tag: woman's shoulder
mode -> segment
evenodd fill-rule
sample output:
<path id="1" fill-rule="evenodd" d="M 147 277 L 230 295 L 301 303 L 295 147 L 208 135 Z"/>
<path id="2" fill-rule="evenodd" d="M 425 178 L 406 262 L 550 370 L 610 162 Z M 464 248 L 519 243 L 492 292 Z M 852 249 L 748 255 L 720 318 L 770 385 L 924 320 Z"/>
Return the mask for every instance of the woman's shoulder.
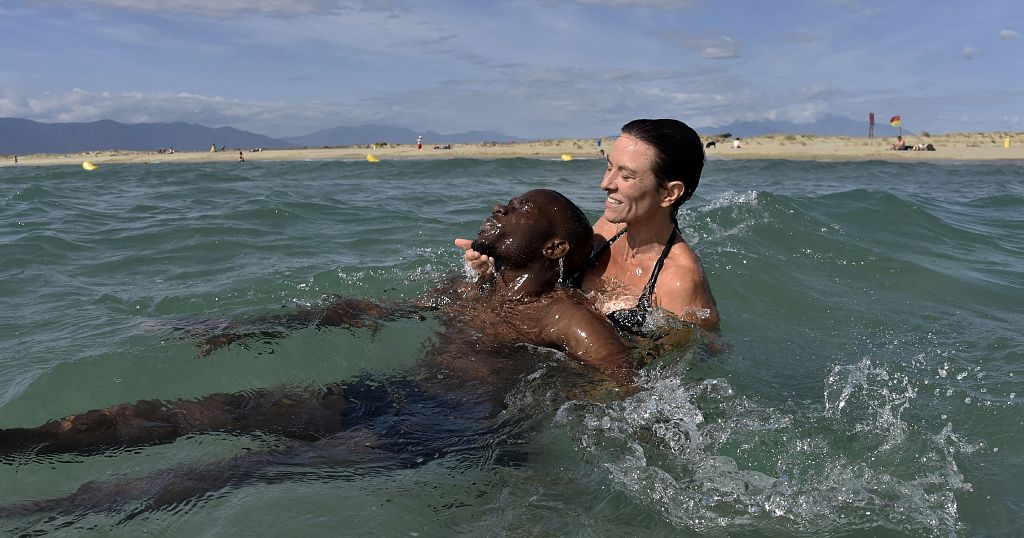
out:
<path id="1" fill-rule="evenodd" d="M 659 276 L 657 284 L 658 292 L 671 294 L 683 302 L 687 302 L 690 297 L 696 293 L 703 291 L 707 284 L 700 256 L 684 241 L 678 241 L 672 248 Z"/>
<path id="2" fill-rule="evenodd" d="M 670 250 L 664 269 L 669 269 L 682 272 L 688 274 L 694 272 L 702 273 L 702 263 L 700 257 L 692 247 L 683 239 L 675 242 Z"/>
<path id="3" fill-rule="evenodd" d="M 596 236 L 599 236 L 606 241 L 612 237 L 624 227 L 624 225 L 611 223 L 602 216 L 593 225 L 593 230 Z"/>

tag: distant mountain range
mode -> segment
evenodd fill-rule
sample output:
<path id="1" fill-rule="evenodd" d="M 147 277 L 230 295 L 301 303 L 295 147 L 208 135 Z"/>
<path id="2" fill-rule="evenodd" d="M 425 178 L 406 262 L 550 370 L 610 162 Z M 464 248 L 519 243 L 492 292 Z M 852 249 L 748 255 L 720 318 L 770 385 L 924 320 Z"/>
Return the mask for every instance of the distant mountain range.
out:
<path id="1" fill-rule="evenodd" d="M 0 154 L 65 153 L 116 149 L 146 151 L 168 148 L 185 151 L 205 151 L 212 146 L 232 148 L 277 148 L 343 146 L 378 143 L 413 144 L 420 135 L 427 147 L 439 144 L 489 142 L 516 142 L 527 140 L 492 131 L 475 131 L 447 134 L 381 125 L 344 126 L 315 132 L 304 136 L 275 138 L 230 127 L 213 128 L 183 122 L 126 124 L 108 120 L 84 123 L 43 123 L 17 118 L 0 118 Z M 795 123 L 787 121 L 738 121 L 722 126 L 705 127 L 696 129 L 703 136 L 728 134 L 734 137 L 748 137 L 772 134 L 793 134 L 859 136 L 867 136 L 867 120 L 860 121 L 838 116 L 828 116 L 811 123 Z M 888 136 L 896 132 L 883 119 L 876 127 L 876 136 Z"/>
<path id="2" fill-rule="evenodd" d="M 866 137 L 868 133 L 868 119 L 866 113 L 863 120 L 856 120 L 839 116 L 827 116 L 810 123 L 796 123 L 788 121 L 763 120 L 757 121 L 737 121 L 724 126 L 706 127 L 695 129 L 703 136 L 712 136 L 727 133 L 734 137 L 749 137 L 773 134 L 801 134 L 825 136 L 855 136 Z M 876 136 L 885 136 L 896 132 L 881 115 L 876 115 Z"/>
<path id="3" fill-rule="evenodd" d="M 50 124 L 15 118 L 0 118 L 0 154 L 65 153 L 114 149 L 131 150 L 154 150 L 164 148 L 193 151 L 209 149 L 212 145 L 236 148 L 266 147 L 271 148 L 294 147 L 290 143 L 265 136 L 229 127 L 213 128 L 183 122 L 126 124 L 108 120 L 84 123 L 56 123 Z"/>
<path id="4" fill-rule="evenodd" d="M 230 127 L 213 128 L 183 122 L 126 124 L 108 120 L 84 123 L 43 123 L 17 118 L 0 118 L 0 154 L 69 153 L 115 149 L 145 151 L 168 148 L 184 151 L 206 151 L 212 146 L 232 148 L 276 148 L 346 146 L 383 142 L 409 144 L 414 144 L 419 135 L 427 145 L 455 143 L 490 142 L 509 142 L 524 140 L 492 131 L 473 131 L 464 133 L 446 134 L 377 125 L 367 125 L 355 127 L 339 127 L 302 136 L 285 138 L 275 138 Z"/>

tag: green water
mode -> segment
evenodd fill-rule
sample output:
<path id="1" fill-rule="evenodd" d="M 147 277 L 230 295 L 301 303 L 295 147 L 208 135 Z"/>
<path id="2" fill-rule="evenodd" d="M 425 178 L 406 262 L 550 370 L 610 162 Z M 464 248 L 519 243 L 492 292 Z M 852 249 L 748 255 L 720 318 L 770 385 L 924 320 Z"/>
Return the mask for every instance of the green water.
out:
<path id="1" fill-rule="evenodd" d="M 498 445 L 516 427 L 516 462 L 502 462 L 485 448 L 464 448 L 420 465 L 394 467 L 282 465 L 204 496 L 149 511 L 141 498 L 107 510 L 74 510 L 0 518 L 6 533 L 221 535 L 339 535 L 715 536 L 1017 536 L 1022 534 L 1024 415 L 1021 411 L 1024 346 L 1024 164 L 736 161 L 710 160 L 698 192 L 679 215 L 684 235 L 701 254 L 721 311 L 728 352 L 713 356 L 694 350 L 674 354 L 641 374 L 641 393 L 623 400 L 565 400 L 549 389 L 559 362 L 547 363 L 507 397 L 503 423 L 484 432 L 480 446 Z M 440 334 L 436 321 L 394 320 L 377 331 L 302 330 L 284 339 L 231 347 L 199 360 L 194 343 L 164 328 L 171 321 L 209 318 L 230 319 L 317 303 L 325 293 L 395 300 L 415 297 L 462 264 L 451 238 L 472 236 L 492 204 L 537 186 L 561 190 L 595 218 L 600 212 L 602 161 L 494 160 L 111 165 L 89 174 L 76 167 L 0 167 L 0 428 L 31 426 L 69 413 L 145 398 L 182 398 L 284 384 L 318 385 L 368 374 L 401 377 Z M 274 436 L 195 435 L 168 445 L 51 457 L 22 453 L 0 458 L 0 506 L 68 495 L 87 482 L 136 477 L 278 447 Z"/>

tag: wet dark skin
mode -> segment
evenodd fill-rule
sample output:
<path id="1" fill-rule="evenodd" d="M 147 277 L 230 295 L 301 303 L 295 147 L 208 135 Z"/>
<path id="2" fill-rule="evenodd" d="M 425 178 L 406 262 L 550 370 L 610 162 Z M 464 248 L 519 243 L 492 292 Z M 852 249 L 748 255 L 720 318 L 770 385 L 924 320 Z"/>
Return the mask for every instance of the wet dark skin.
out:
<path id="1" fill-rule="evenodd" d="M 308 327 L 364 327 L 400 317 L 422 317 L 423 310 L 435 310 L 445 330 L 443 345 L 431 350 L 421 362 L 420 369 L 445 375 L 432 375 L 433 390 L 443 394 L 468 383 L 492 385 L 494 397 L 498 402 L 517 375 L 531 367 L 500 360 L 485 360 L 465 351 L 467 341 L 498 350 L 494 355 L 505 357 L 511 345 L 525 343 L 562 351 L 595 374 L 629 391 L 636 365 L 630 349 L 604 316 L 595 311 L 578 292 L 558 287 L 563 272 L 576 271 L 593 247 L 589 224 L 580 232 L 568 216 L 579 209 L 555 191 L 533 190 L 495 207 L 482 225 L 473 246 L 495 260 L 495 272 L 474 283 L 462 282 L 435 290 L 434 295 L 419 304 L 382 304 L 366 300 L 336 298 L 323 308 L 302 309 L 289 315 L 263 317 L 257 321 L 275 328 L 248 330 L 240 323 L 224 324 L 215 335 L 192 327 L 192 335 L 202 337 L 200 355 L 207 355 L 219 348 L 251 337 L 270 338 L 285 336 L 289 329 Z M 238 394 L 215 394 L 191 400 L 147 400 L 119 405 L 54 420 L 38 427 L 0 430 L 0 455 L 32 447 L 38 453 L 60 453 L 95 448 L 170 442 L 183 435 L 207 431 L 268 432 L 303 441 L 319 440 L 345 429 L 338 419 L 344 390 L 341 386 L 304 390 L 280 390 L 260 389 Z"/>

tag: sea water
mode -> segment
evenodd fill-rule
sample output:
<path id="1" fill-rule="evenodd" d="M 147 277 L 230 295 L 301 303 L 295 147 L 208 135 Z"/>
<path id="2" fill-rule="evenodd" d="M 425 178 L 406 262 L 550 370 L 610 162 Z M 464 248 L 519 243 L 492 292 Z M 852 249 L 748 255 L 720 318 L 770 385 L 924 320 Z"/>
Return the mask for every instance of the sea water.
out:
<path id="1" fill-rule="evenodd" d="M 4 533 L 223 535 L 544 536 L 1018 536 L 1024 533 L 1024 412 L 1024 163 L 801 162 L 711 160 L 696 194 L 678 215 L 683 234 L 701 256 L 721 312 L 725 351 L 713 355 L 697 345 L 670 354 L 641 372 L 639 393 L 623 398 L 549 396 L 550 363 L 506 397 L 508 413 L 527 417 L 516 462 L 486 456 L 444 458 L 398 468 L 286 465 L 199 497 L 149 510 L 144 499 L 125 499 L 123 507 L 0 518 Z M 602 208 L 602 160 L 445 160 L 277 162 L 105 165 L 90 173 L 73 166 L 0 168 L 0 428 L 31 426 L 79 411 L 147 398 L 176 399 L 280 385 L 319 385 L 369 374 L 401 376 L 443 334 L 437 321 L 395 320 L 371 330 L 299 330 L 285 338 L 236 344 L 200 359 L 195 343 L 165 328 L 183 320 L 234 319 L 317 304 L 328 294 L 400 301 L 415 298 L 452 272 L 464 271 L 453 237 L 472 237 L 491 206 L 531 188 L 556 188 L 597 218 Z M 87 482 L 132 477 L 274 448 L 281 438 L 210 433 L 186 437 L 172 444 L 48 457 L 25 453 L 0 458 L 0 506 L 65 496 Z"/>

